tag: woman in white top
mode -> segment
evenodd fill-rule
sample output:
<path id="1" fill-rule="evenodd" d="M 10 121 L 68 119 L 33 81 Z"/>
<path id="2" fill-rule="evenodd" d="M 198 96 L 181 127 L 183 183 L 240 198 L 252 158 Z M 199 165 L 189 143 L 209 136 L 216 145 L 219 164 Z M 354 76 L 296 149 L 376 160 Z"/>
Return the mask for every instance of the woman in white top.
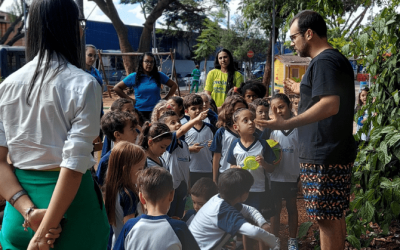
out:
<path id="1" fill-rule="evenodd" d="M 95 191 L 94 184 L 89 170 L 94 164 L 93 158 L 90 154 L 93 148 L 92 141 L 98 134 L 100 123 L 101 88 L 94 77 L 82 70 L 83 63 L 81 49 L 82 28 L 78 19 L 79 11 L 73 0 L 34 0 L 31 4 L 29 14 L 29 30 L 27 40 L 27 64 L 0 84 L 0 195 L 8 201 L 6 207 L 0 238 L 0 243 L 4 249 L 49 249 L 50 245 L 45 237 L 49 230 L 61 224 L 63 230 L 55 244 L 56 249 L 106 249 L 109 231 L 109 227 L 100 192 Z M 6 162 L 8 153 L 15 170 Z M 26 227 L 21 227 L 25 220 Z"/>

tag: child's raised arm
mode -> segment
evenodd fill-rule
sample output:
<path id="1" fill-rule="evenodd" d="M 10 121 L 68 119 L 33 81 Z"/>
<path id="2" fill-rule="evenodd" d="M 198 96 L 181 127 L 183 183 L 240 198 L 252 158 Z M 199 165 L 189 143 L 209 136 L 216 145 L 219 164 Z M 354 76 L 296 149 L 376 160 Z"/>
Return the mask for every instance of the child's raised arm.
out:
<path id="1" fill-rule="evenodd" d="M 188 132 L 196 123 L 201 121 L 205 119 L 207 117 L 208 111 L 209 110 L 204 110 L 206 111 L 201 112 L 197 117 L 191 120 L 190 120 L 179 128 L 176 132 L 176 137 L 178 138 L 182 136 Z"/>

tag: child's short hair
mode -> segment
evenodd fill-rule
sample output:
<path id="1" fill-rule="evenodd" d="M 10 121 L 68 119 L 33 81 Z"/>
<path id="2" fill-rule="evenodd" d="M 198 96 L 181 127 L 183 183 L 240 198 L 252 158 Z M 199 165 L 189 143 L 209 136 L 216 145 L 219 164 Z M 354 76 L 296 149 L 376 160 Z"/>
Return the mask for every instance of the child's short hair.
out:
<path id="1" fill-rule="evenodd" d="M 270 105 L 267 99 L 261 98 L 257 98 L 259 99 L 255 99 L 252 103 L 253 104 L 257 107 L 256 108 L 259 106 L 263 106 L 269 108 Z"/>
<path id="2" fill-rule="evenodd" d="M 217 127 L 228 127 L 233 125 L 233 122 L 232 117 L 234 112 L 234 108 L 237 103 L 242 103 L 244 104 L 246 108 L 248 108 L 248 104 L 247 103 L 242 96 L 238 95 L 233 95 L 231 96 L 226 98 L 225 101 L 221 107 L 221 111 L 219 114 L 218 118 Z"/>
<path id="3" fill-rule="evenodd" d="M 242 169 L 235 168 L 231 168 L 223 172 L 220 176 L 218 180 L 218 190 L 221 197 L 222 198 L 227 201 L 232 201 L 249 191 L 254 182 L 254 178 L 249 171 Z"/>
<path id="4" fill-rule="evenodd" d="M 135 108 L 134 107 L 134 102 L 130 99 L 123 98 L 119 98 L 112 103 L 110 110 L 113 111 L 122 111 L 123 106 L 126 104 L 132 104 L 133 108 L 133 112 L 136 113 L 139 119 L 138 123 L 141 127 L 144 124 L 145 120 L 145 119 L 142 113 Z"/>
<path id="5" fill-rule="evenodd" d="M 122 98 L 120 98 L 116 100 L 112 103 L 110 110 L 113 111 L 121 111 L 123 106 L 126 104 L 132 104 L 134 107 L 134 102 L 130 99 Z"/>
<path id="6" fill-rule="evenodd" d="M 271 97 L 271 101 L 275 99 L 279 99 L 284 101 L 288 106 L 289 107 L 291 103 L 291 102 L 289 98 L 286 94 L 279 93 L 277 94 L 276 94 Z"/>
<path id="7" fill-rule="evenodd" d="M 233 115 L 232 117 L 233 123 L 236 123 L 237 122 L 240 115 L 240 113 L 244 112 L 242 111 L 246 111 L 246 110 L 251 112 L 253 116 L 253 118 L 255 118 L 255 114 L 252 110 L 243 108 L 239 108 L 241 109 L 236 110 Z"/>
<path id="8" fill-rule="evenodd" d="M 194 94 L 190 94 L 186 96 L 185 96 L 183 100 L 184 108 L 187 109 L 192 106 L 196 105 L 200 105 L 203 106 L 203 100 L 200 95 Z"/>
<path id="9" fill-rule="evenodd" d="M 121 133 L 123 133 L 124 128 L 127 124 L 128 121 L 131 121 L 131 125 L 132 127 L 136 127 L 138 125 L 138 121 L 136 120 L 135 116 L 127 112 L 110 111 L 103 116 L 101 120 L 101 128 L 103 132 L 107 137 L 113 141 L 117 140 L 116 139 L 113 132 L 117 131 Z"/>
<path id="10" fill-rule="evenodd" d="M 168 117 L 177 116 L 179 119 L 179 117 L 174 111 L 168 110 L 170 111 L 166 111 L 163 115 L 162 114 L 158 121 L 160 123 L 164 123 L 165 125 L 165 121 Z"/>
<path id="11" fill-rule="evenodd" d="M 257 106 L 254 102 L 254 100 L 252 103 L 248 103 L 249 110 L 255 113 L 257 108 Z"/>
<path id="12" fill-rule="evenodd" d="M 156 123 L 152 124 L 148 121 L 143 125 L 141 135 L 140 133 L 138 145 L 142 146 L 143 149 L 147 150 L 149 146 L 148 141 L 150 138 L 148 137 L 155 138 L 152 142 L 158 142 L 164 139 L 169 138 L 167 139 L 172 139 L 172 133 L 171 133 L 169 128 L 166 124 L 162 123 Z"/>
<path id="13" fill-rule="evenodd" d="M 265 86 L 263 85 L 261 81 L 257 80 L 251 80 L 243 83 L 239 89 L 239 91 L 243 97 L 248 89 L 249 90 L 250 90 L 256 94 L 259 98 L 263 98 L 266 94 L 267 90 Z"/>
<path id="14" fill-rule="evenodd" d="M 157 203 L 159 201 L 168 195 L 173 189 L 173 181 L 172 176 L 166 169 L 159 167 L 150 167 L 140 172 L 138 177 L 137 184 L 139 191 L 144 195 L 145 199 L 149 201 L 153 204 Z"/>
<path id="15" fill-rule="evenodd" d="M 184 115 L 185 111 L 184 110 L 183 99 L 181 97 L 177 96 L 173 96 L 169 99 L 172 99 L 180 108 L 181 106 L 180 113 L 177 115 L 181 116 Z"/>
<path id="16" fill-rule="evenodd" d="M 211 178 L 208 178 L 204 177 L 195 182 L 190 191 L 191 193 L 191 195 L 198 197 L 202 197 L 206 200 L 208 200 L 212 197 L 218 193 L 218 189 L 216 185 Z"/>

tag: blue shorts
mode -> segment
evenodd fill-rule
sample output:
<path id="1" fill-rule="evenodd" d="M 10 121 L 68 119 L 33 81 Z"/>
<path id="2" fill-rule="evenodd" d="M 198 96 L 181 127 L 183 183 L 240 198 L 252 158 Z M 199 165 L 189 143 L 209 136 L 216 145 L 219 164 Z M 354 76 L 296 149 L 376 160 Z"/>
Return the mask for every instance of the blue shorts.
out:
<path id="1" fill-rule="evenodd" d="M 249 195 L 247 199 L 244 203 L 245 204 L 251 206 L 255 208 L 259 211 L 260 211 L 264 208 L 265 196 L 265 192 L 249 192 Z"/>

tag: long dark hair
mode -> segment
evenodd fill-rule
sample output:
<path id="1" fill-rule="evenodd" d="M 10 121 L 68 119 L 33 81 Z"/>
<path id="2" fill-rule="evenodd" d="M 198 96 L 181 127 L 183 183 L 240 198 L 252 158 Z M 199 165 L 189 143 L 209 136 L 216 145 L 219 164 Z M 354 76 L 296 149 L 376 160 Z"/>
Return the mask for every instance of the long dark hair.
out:
<path id="1" fill-rule="evenodd" d="M 237 71 L 237 70 L 234 65 L 234 60 L 232 55 L 230 51 L 226 49 L 221 49 L 221 50 L 217 52 L 216 57 L 214 63 L 214 68 L 219 69 L 221 69 L 221 65 L 219 64 L 218 57 L 219 53 L 224 52 L 228 54 L 230 61 L 229 65 L 228 66 L 228 77 L 227 81 L 226 94 L 233 86 L 234 88 L 234 79 L 235 71 Z"/>
<path id="2" fill-rule="evenodd" d="M 248 108 L 248 104 L 247 103 L 243 97 L 239 95 L 234 95 L 227 97 L 224 103 L 222 104 L 220 114 L 219 112 L 217 126 L 218 128 L 223 127 L 227 128 L 231 126 L 233 126 L 233 113 L 235 112 L 234 108 L 237 103 L 242 103 L 244 104 L 246 108 Z"/>
<path id="3" fill-rule="evenodd" d="M 38 55 L 38 64 L 31 80 L 26 101 L 29 105 L 29 98 L 35 83 L 41 74 L 40 88 L 43 85 L 45 77 L 52 71 L 53 73 L 48 81 L 52 80 L 61 72 L 66 68 L 68 63 L 82 69 L 83 62 L 80 33 L 79 20 L 79 12 L 78 7 L 73 0 L 37 0 L 32 2 L 29 12 L 29 29 L 26 49 L 27 61 L 31 61 Z M 51 60 L 55 54 L 59 63 L 55 69 L 51 69 Z M 44 63 L 44 70 L 40 69 Z"/>
<path id="4" fill-rule="evenodd" d="M 150 71 L 150 76 L 154 77 L 155 81 L 159 87 L 161 86 L 160 79 L 160 78 L 157 67 L 156 60 L 155 56 L 151 53 L 150 52 L 146 52 L 146 53 L 139 57 L 138 68 L 137 66 L 135 81 L 135 85 L 138 86 L 140 85 L 140 79 L 142 74 L 145 74 L 143 67 L 143 63 L 145 56 L 149 56 L 153 58 L 153 68 L 151 72 Z"/>

